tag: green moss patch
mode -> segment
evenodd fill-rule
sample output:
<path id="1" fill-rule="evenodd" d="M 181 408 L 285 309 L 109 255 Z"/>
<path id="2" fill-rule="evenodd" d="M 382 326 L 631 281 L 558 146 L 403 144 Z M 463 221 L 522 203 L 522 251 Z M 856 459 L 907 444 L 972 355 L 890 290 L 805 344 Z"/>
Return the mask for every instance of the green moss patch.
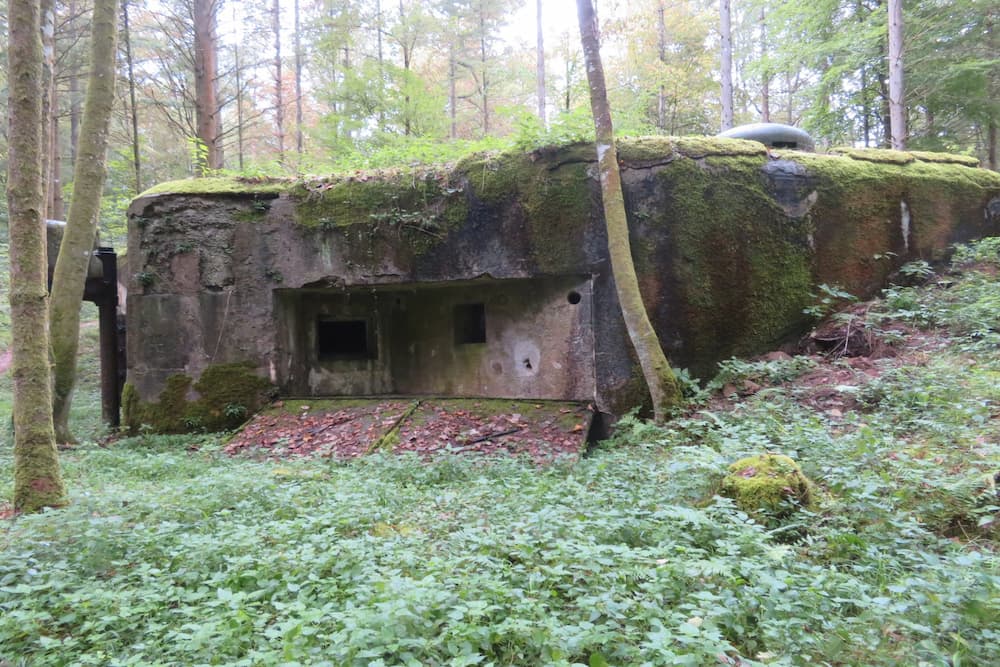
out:
<path id="1" fill-rule="evenodd" d="M 753 516 L 774 517 L 778 518 L 787 516 L 798 507 L 807 507 L 811 501 L 811 483 L 802 472 L 798 464 L 788 456 L 769 453 L 741 459 L 731 464 L 719 490 L 720 495 L 732 498 L 740 509 Z"/>
<path id="2" fill-rule="evenodd" d="M 129 431 L 135 433 L 145 426 L 158 433 L 181 433 L 197 431 L 221 431 L 236 428 L 267 403 L 272 386 L 267 380 L 257 375 L 250 364 L 232 363 L 214 365 L 207 367 L 196 383 L 188 375 L 178 374 L 169 377 L 157 401 L 142 402 L 132 384 L 126 384 L 123 390 L 123 420 Z M 197 395 L 192 397 L 192 388 Z"/>
<path id="3" fill-rule="evenodd" d="M 292 179 L 278 178 L 211 177 L 210 177 L 192 178 L 165 182 L 152 187 L 143 192 L 139 197 L 166 194 L 186 194 L 209 195 L 213 194 L 246 195 L 260 194 L 275 195 L 282 193 L 290 189 L 294 182 Z"/>

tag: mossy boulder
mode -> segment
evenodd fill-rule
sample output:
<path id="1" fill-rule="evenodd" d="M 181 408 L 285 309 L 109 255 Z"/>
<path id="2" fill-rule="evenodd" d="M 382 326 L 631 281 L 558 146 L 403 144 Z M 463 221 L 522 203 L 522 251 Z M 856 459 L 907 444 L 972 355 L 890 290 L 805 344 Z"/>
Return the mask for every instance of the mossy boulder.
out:
<path id="1" fill-rule="evenodd" d="M 719 493 L 734 500 L 737 507 L 751 515 L 775 518 L 782 518 L 791 514 L 796 506 L 803 507 L 810 505 L 812 497 L 811 483 L 794 460 L 787 456 L 768 453 L 738 460 L 729 466 L 729 471 L 721 483 Z"/>

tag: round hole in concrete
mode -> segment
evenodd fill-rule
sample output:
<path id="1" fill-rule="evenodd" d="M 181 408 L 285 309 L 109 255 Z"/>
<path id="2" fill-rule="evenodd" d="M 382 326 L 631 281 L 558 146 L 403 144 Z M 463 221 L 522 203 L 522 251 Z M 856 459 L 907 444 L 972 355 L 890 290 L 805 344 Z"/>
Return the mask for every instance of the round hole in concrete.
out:
<path id="1" fill-rule="evenodd" d="M 567 301 L 571 304 L 575 305 L 579 303 L 582 298 L 579 292 L 575 291 L 570 291 L 567 296 Z"/>

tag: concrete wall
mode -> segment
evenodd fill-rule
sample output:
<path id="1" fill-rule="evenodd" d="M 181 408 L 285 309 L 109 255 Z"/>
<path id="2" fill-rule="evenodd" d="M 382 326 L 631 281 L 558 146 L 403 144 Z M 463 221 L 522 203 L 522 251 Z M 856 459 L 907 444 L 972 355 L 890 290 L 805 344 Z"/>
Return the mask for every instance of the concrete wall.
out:
<path id="1" fill-rule="evenodd" d="M 211 365 L 245 361 L 287 394 L 424 393 L 455 395 L 590 399 L 601 409 L 615 414 L 642 400 L 644 392 L 621 320 L 609 267 L 592 146 L 574 146 L 526 155 L 476 156 L 451 169 L 402 171 L 301 182 L 241 183 L 235 180 L 205 179 L 165 184 L 136 199 L 129 210 L 129 381 L 140 401 L 155 402 L 172 374 L 197 378 Z M 876 151 L 840 156 L 766 152 L 760 144 L 733 140 L 659 138 L 622 142 L 623 180 L 637 266 L 651 318 L 674 365 L 706 376 L 721 358 L 760 353 L 803 332 L 809 323 L 802 313 L 818 283 L 836 283 L 862 297 L 873 293 L 905 260 L 939 258 L 951 242 L 1000 232 L 1000 175 L 964 164 L 961 157 Z M 368 321 L 378 355 L 365 359 L 319 359 L 316 321 L 359 318 Z M 488 326 L 485 344 L 457 345 L 454 339 L 455 305 L 483 302 Z"/>

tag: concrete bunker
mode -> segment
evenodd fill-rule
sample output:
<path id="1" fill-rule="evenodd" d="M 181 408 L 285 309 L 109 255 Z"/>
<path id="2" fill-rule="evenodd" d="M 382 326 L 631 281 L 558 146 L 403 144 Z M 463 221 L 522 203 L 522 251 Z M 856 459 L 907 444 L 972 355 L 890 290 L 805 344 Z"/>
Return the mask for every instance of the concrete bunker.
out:
<path id="1" fill-rule="evenodd" d="M 429 395 L 467 397 L 590 400 L 595 392 L 591 278 L 587 276 L 560 276 L 523 279 L 480 279 L 442 283 L 419 283 L 333 288 L 314 286 L 273 290 L 276 330 L 277 384 L 283 395 L 296 396 Z"/>
<path id="2" fill-rule="evenodd" d="M 228 425 L 273 397 L 368 396 L 438 397 L 582 401 L 610 417 L 641 404 L 647 395 L 621 316 L 608 260 L 594 147 L 580 144 L 523 153 L 475 155 L 453 166 L 411 168 L 292 181 L 209 178 L 163 184 L 138 197 L 129 208 L 129 361 L 125 420 L 131 429 L 146 424 L 161 430 Z M 755 140 L 647 137 L 618 142 L 635 265 L 647 310 L 672 363 L 698 377 L 708 377 L 723 358 L 758 355 L 802 334 L 810 324 L 802 310 L 814 302 L 815 285 L 836 284 L 860 298 L 873 294 L 908 260 L 941 258 L 951 243 L 1000 232 L 1000 176 L 959 155 L 850 150 L 834 155 L 770 149 Z"/>

